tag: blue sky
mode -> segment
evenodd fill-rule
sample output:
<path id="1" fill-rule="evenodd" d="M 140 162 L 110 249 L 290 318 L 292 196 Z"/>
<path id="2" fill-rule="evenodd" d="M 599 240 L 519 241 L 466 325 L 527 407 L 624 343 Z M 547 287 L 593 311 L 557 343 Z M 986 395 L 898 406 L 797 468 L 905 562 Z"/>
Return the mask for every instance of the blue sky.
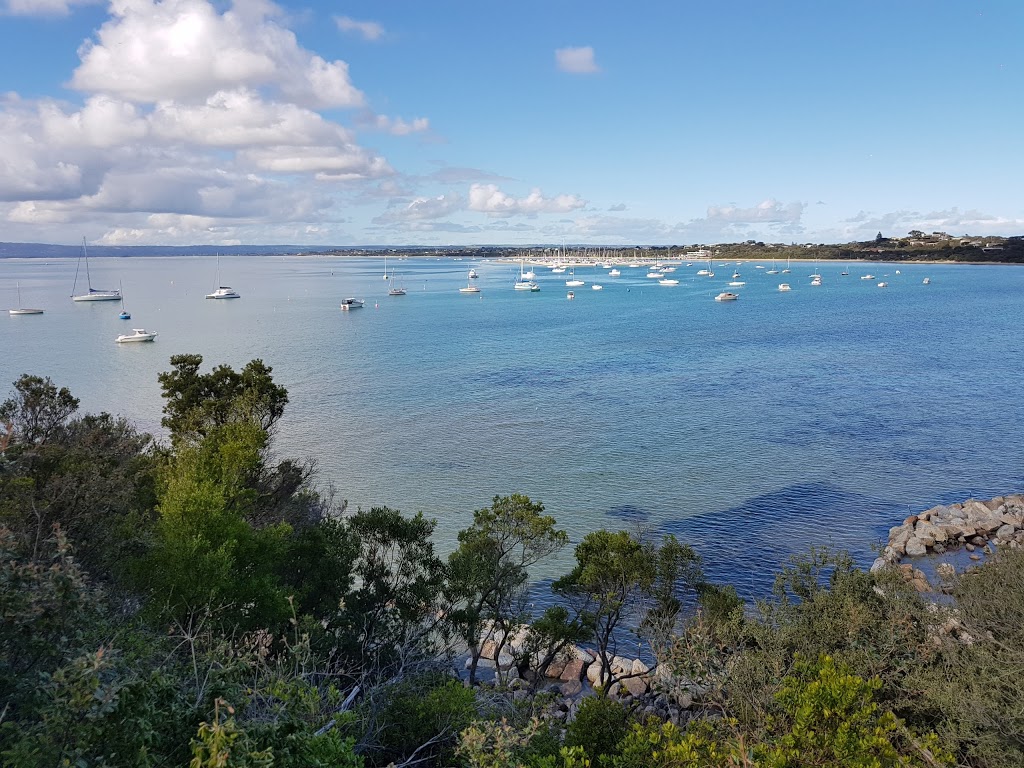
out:
<path id="1" fill-rule="evenodd" d="M 206 0 L 0 0 L 0 241 L 129 244 L 236 244 L 695 244 L 757 239 L 774 242 L 839 242 L 923 230 L 975 235 L 1024 233 L 1024 52 L 1022 0 L 896 0 L 653 2 L 435 2 L 272 3 L 266 0 L 211 3 Z"/>

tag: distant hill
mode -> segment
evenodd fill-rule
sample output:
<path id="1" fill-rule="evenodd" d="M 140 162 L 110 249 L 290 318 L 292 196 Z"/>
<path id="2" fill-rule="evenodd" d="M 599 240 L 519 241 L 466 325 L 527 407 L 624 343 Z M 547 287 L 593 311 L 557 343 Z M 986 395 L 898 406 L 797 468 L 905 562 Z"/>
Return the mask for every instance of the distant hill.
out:
<path id="1" fill-rule="evenodd" d="M 261 255 L 329 252 L 338 249 L 291 245 L 265 245 L 219 246 L 198 245 L 186 246 L 118 246 L 88 245 L 89 256 L 104 257 L 186 256 L 214 255 L 218 253 L 225 255 Z M 80 245 L 61 245 L 37 243 L 0 243 L 0 258 L 73 258 L 79 256 L 82 250 Z"/>

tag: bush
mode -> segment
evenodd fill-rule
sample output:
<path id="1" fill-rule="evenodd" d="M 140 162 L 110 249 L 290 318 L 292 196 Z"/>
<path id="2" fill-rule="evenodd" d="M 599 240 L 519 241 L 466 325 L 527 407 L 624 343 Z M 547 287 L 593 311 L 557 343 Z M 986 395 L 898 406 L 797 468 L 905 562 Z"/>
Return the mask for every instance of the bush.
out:
<path id="1" fill-rule="evenodd" d="M 595 768 L 611 765 L 610 758 L 616 753 L 618 744 L 625 736 L 628 730 L 630 719 L 624 707 L 617 702 L 603 696 L 585 697 L 581 702 L 575 718 L 567 727 L 565 745 L 569 747 L 581 746 Z"/>

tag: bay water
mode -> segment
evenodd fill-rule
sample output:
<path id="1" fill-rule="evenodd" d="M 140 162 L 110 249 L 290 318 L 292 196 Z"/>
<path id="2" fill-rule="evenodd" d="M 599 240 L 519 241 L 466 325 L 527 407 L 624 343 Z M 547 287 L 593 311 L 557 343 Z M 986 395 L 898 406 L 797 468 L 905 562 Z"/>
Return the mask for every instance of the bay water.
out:
<path id="1" fill-rule="evenodd" d="M 862 565 L 908 513 L 973 496 L 980 498 L 1024 490 L 1024 400 L 1021 396 L 1024 267 L 856 263 L 794 264 L 791 274 L 768 275 L 771 261 L 717 266 L 714 279 L 695 275 L 699 265 L 677 269 L 678 286 L 660 286 L 641 267 L 612 278 L 597 266 L 575 269 L 585 283 L 569 301 L 564 276 L 537 266 L 540 293 L 513 291 L 518 265 L 447 258 L 388 260 L 407 296 L 388 297 L 383 258 L 277 256 L 219 259 L 193 257 L 90 259 L 93 286 L 122 288 L 131 321 L 118 320 L 118 303 L 70 301 L 76 260 L 0 259 L 0 300 L 15 307 L 20 282 L 23 305 L 43 307 L 45 315 L 0 318 L 0 398 L 22 372 L 48 376 L 81 399 L 83 411 L 120 413 L 159 436 L 162 400 L 156 378 L 173 353 L 202 353 L 206 366 L 262 358 L 291 397 L 275 443 L 278 455 L 316 459 L 319 482 L 355 508 L 383 505 L 436 518 L 438 549 L 451 550 L 457 533 L 496 494 L 524 493 L 544 504 L 576 542 L 595 529 L 639 526 L 676 535 L 697 547 L 713 580 L 732 583 L 746 596 L 763 595 L 781 562 L 817 543 L 848 549 Z M 115 344 L 113 338 L 135 327 L 159 332 L 153 344 Z M 572 567 L 568 550 L 537 569 L 542 581 Z M 232 285 L 241 300 L 205 300 L 216 284 Z M 480 294 L 461 294 L 470 266 L 479 271 Z M 366 299 L 365 309 L 342 313 L 338 302 L 348 296 Z M 741 294 L 736 302 L 713 301 L 723 289 Z M 726 288 L 734 268 L 745 286 Z M 809 286 L 816 265 L 822 286 Z"/>

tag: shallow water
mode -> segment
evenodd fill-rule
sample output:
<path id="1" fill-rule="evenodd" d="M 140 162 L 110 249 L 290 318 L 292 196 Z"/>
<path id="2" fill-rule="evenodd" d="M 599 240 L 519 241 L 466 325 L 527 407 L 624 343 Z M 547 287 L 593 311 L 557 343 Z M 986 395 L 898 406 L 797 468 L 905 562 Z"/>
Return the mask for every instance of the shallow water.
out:
<path id="1" fill-rule="evenodd" d="M 810 288 L 811 265 L 794 265 L 792 274 L 772 276 L 745 263 L 738 302 L 713 302 L 733 270 L 719 267 L 716 279 L 695 277 L 696 266 L 678 268 L 679 286 L 662 287 L 635 268 L 614 279 L 591 267 L 575 272 L 588 283 L 567 302 L 563 276 L 538 267 L 539 294 L 512 291 L 514 265 L 447 260 L 391 261 L 409 295 L 388 298 L 382 261 L 319 257 L 221 258 L 221 281 L 239 290 L 242 300 L 206 301 L 217 275 L 211 258 L 91 259 L 94 286 L 123 286 L 132 321 L 117 320 L 117 303 L 76 304 L 69 300 L 75 261 L 0 260 L 0 294 L 13 307 L 19 280 L 25 305 L 45 307 L 46 315 L 0 318 L 0 382 L 11 382 L 23 371 L 49 376 L 81 398 L 84 410 L 120 412 L 158 433 L 161 403 L 156 377 L 174 353 L 199 352 L 209 365 L 263 358 L 292 399 L 278 432 L 279 453 L 317 458 L 321 479 L 354 507 L 384 505 L 437 517 L 439 549 L 450 550 L 456 534 L 493 495 L 520 492 L 542 501 L 575 541 L 598 527 L 642 526 L 675 533 L 698 548 L 714 578 L 734 582 L 743 594 L 763 594 L 778 563 L 814 543 L 834 543 L 868 564 L 887 530 L 911 511 L 972 496 L 988 497 L 1024 488 L 1023 400 L 1018 395 L 1024 352 L 1019 327 L 1024 268 L 1007 266 L 921 265 L 869 265 L 888 288 L 858 279 L 868 266 L 820 265 L 824 285 Z M 112 339 L 132 326 L 160 332 L 154 344 L 116 345 Z M 470 265 L 480 272 L 480 296 L 459 294 Z M 537 569 L 542 580 L 569 567 L 569 552 Z M 368 299 L 365 310 L 345 313 L 337 305 L 346 295 Z M 790 294 L 776 291 L 783 279 L 794 287 Z"/>

